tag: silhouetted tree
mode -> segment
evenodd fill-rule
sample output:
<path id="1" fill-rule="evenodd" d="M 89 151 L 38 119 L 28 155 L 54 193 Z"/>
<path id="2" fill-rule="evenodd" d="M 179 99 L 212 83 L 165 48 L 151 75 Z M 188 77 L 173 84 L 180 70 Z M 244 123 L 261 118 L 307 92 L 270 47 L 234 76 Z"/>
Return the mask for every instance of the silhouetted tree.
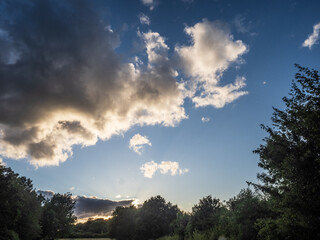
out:
<path id="1" fill-rule="evenodd" d="M 273 208 L 274 216 L 260 222 L 260 239 L 320 239 L 320 164 L 320 79 L 318 71 L 306 68 L 296 65 L 298 72 L 295 77 L 296 81 L 293 81 L 290 96 L 282 98 L 286 106 L 285 110 L 280 110 L 275 108 L 272 119 L 273 123 L 272 127 L 261 126 L 267 131 L 269 135 L 265 140 L 265 144 L 261 145 L 255 152 L 260 156 L 259 166 L 264 169 L 263 173 L 258 174 L 258 179 L 262 181 L 262 184 L 253 184 L 270 197 L 270 202 Z"/>
<path id="2" fill-rule="evenodd" d="M 172 205 L 169 201 L 168 204 L 162 196 L 155 196 L 157 197 L 152 197 L 148 200 L 144 202 L 143 206 L 139 209 L 137 225 L 137 235 L 136 239 L 156 239 L 162 236 L 168 235 L 170 232 L 170 225 L 176 218 L 177 213 L 180 211 L 176 205 Z"/>
<path id="3" fill-rule="evenodd" d="M 191 220 L 192 230 L 202 231 L 207 230 L 211 228 L 218 223 L 220 211 L 222 206 L 220 200 L 209 195 L 209 196 L 200 199 L 199 203 L 195 205 L 192 209 Z"/>
<path id="4" fill-rule="evenodd" d="M 228 232 L 224 234 L 230 238 L 228 239 L 243 240 L 256 240 L 258 231 L 256 225 L 258 220 L 262 219 L 266 217 L 270 216 L 270 212 L 268 204 L 266 200 L 248 188 L 249 189 L 242 189 L 239 194 L 235 197 L 231 198 L 227 203 L 228 209 Z"/>
<path id="5" fill-rule="evenodd" d="M 137 215 L 138 209 L 132 205 L 128 207 L 119 206 L 114 210 L 112 215 L 113 217 L 110 221 L 110 236 L 115 238 L 118 240 L 128 240 L 133 239 L 135 238 L 136 226 Z"/>
<path id="6" fill-rule="evenodd" d="M 65 194 L 54 194 L 53 197 L 45 202 L 43 212 L 41 219 L 42 236 L 46 239 L 51 239 L 65 237 L 69 234 L 71 229 L 71 225 L 75 222 L 76 218 L 73 210 L 76 202 L 72 198 L 71 193 Z"/>
<path id="7" fill-rule="evenodd" d="M 40 226 L 39 221 L 41 213 L 41 198 L 36 193 L 33 187 L 31 180 L 24 177 L 20 177 L 9 168 L 7 168 L 0 164 L 0 239 L 10 240 L 11 239 L 17 239 L 28 240 L 37 238 L 40 233 Z"/>

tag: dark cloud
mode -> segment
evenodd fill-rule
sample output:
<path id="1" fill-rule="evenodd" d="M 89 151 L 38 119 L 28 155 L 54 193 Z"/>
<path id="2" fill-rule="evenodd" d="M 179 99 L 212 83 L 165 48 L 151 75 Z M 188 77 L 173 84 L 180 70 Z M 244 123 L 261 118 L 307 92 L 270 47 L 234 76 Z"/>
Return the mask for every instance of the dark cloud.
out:
<path id="1" fill-rule="evenodd" d="M 103 19 L 94 1 L 74 0 L 65 1 L 53 0 L 3 0 L 0 4 L 0 155 L 15 159 L 29 157 L 32 164 L 37 166 L 50 165 L 57 165 L 72 155 L 72 144 L 94 145 L 98 138 L 105 139 L 127 130 L 134 124 L 161 124 L 172 125 L 174 121 L 178 122 L 185 117 L 176 81 L 170 74 L 171 69 L 154 67 L 137 71 L 133 64 L 123 64 L 113 50 L 119 37 Z M 177 111 L 179 117 L 172 118 Z M 145 115 L 138 114 L 146 111 Z"/>
<path id="2" fill-rule="evenodd" d="M 86 218 L 96 216 L 110 216 L 113 210 L 118 206 L 126 206 L 130 205 L 133 201 L 134 200 L 113 201 L 105 199 L 91 198 L 89 197 L 79 196 L 76 198 L 76 202 L 75 215 L 79 218 Z"/>
<path id="3" fill-rule="evenodd" d="M 47 199 L 51 199 L 55 193 L 53 191 L 49 190 L 37 190 L 37 194 L 41 195 L 45 198 Z"/>

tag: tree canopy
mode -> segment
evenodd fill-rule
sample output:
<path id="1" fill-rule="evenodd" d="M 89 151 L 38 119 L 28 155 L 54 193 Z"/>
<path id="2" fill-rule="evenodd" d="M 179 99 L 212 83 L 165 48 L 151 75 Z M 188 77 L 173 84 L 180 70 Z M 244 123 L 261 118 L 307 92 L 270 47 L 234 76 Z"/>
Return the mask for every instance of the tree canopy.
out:
<path id="1" fill-rule="evenodd" d="M 263 183 L 254 185 L 270 197 L 274 214 L 274 217 L 265 220 L 260 222 L 261 232 L 265 236 L 272 233 L 273 239 L 305 239 L 320 238 L 319 228 L 320 224 L 320 190 L 320 80 L 318 71 L 296 65 L 298 72 L 295 76 L 289 96 L 283 98 L 286 107 L 283 111 L 275 108 L 272 119 L 273 124 L 271 127 L 261 126 L 266 130 L 269 135 L 265 140 L 265 144 L 261 145 L 255 152 L 260 156 L 259 166 L 264 169 L 263 173 L 258 174 L 258 178 Z"/>

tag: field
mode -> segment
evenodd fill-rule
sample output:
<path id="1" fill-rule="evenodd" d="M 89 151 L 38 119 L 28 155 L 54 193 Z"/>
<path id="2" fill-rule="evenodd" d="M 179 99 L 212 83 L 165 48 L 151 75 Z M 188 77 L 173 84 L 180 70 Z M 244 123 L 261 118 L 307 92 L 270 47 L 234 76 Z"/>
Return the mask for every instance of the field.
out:
<path id="1" fill-rule="evenodd" d="M 57 239 L 60 240 L 113 240 L 109 238 L 65 238 L 63 239 Z"/>

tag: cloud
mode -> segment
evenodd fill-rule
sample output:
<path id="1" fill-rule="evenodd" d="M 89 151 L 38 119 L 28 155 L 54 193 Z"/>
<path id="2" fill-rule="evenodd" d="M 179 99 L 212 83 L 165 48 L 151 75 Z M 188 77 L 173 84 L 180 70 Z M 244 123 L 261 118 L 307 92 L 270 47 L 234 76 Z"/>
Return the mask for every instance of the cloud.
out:
<path id="1" fill-rule="evenodd" d="M 76 200 L 75 211 L 75 215 L 79 218 L 86 218 L 96 216 L 106 217 L 111 215 L 112 212 L 116 207 L 121 206 L 127 206 L 131 204 L 134 200 L 133 200 L 112 201 L 107 199 L 102 199 L 94 197 L 78 196 L 74 199 Z"/>
<path id="2" fill-rule="evenodd" d="M 91 197 L 83 196 L 77 196 L 73 197 L 76 202 L 75 206 L 75 210 L 74 212 L 78 219 L 86 219 L 91 217 L 100 218 L 98 217 L 104 218 L 109 217 L 112 213 L 113 210 L 118 206 L 127 206 L 134 203 L 138 201 L 137 199 L 132 199 L 117 201 L 112 201 L 107 199 L 103 199 L 92 196 Z M 53 191 L 49 190 L 37 190 L 37 193 L 42 195 L 47 199 L 51 199 L 55 193 Z"/>
<path id="3" fill-rule="evenodd" d="M 178 162 L 167 161 L 163 161 L 159 164 L 153 161 L 143 164 L 140 168 L 141 172 L 145 175 L 143 176 L 147 178 L 152 178 L 155 173 L 155 172 L 159 170 L 161 174 L 165 174 L 170 173 L 172 176 L 177 175 L 181 175 L 188 172 L 190 170 L 188 169 L 181 169 Z"/>
<path id="4" fill-rule="evenodd" d="M 55 193 L 53 191 L 49 190 L 37 190 L 37 194 L 40 195 L 41 195 L 46 199 L 51 199 Z"/>
<path id="5" fill-rule="evenodd" d="M 263 81 L 262 84 L 265 85 L 268 83 L 265 81 Z"/>
<path id="6" fill-rule="evenodd" d="M 318 23 L 313 26 L 313 33 L 309 35 L 307 39 L 303 42 L 302 46 L 304 47 L 308 47 L 311 51 L 312 46 L 317 43 L 319 39 L 320 27 L 320 23 Z"/>
<path id="7" fill-rule="evenodd" d="M 114 197 L 118 199 L 120 198 L 123 197 L 119 194 Z"/>
<path id="8" fill-rule="evenodd" d="M 234 83 L 231 83 L 224 86 L 219 86 L 220 79 L 225 71 L 229 68 L 232 63 L 241 63 L 241 56 L 247 52 L 248 50 L 247 46 L 240 40 L 234 40 L 233 37 L 222 23 L 218 22 L 210 22 L 205 19 L 201 22 L 196 24 L 192 27 L 186 27 L 185 31 L 191 38 L 192 42 L 192 46 L 177 46 L 175 49 L 180 59 L 182 68 L 187 76 L 191 78 L 189 85 L 191 86 L 189 95 L 197 107 L 201 107 L 211 105 L 217 108 L 222 108 L 227 104 L 244 95 L 248 94 L 248 92 L 240 90 L 245 86 L 245 77 L 237 77 Z"/>
<path id="9" fill-rule="evenodd" d="M 35 167 L 58 165 L 73 156 L 73 145 L 87 146 L 94 145 L 99 140 L 107 140 L 116 135 L 122 134 L 134 126 L 154 125 L 175 126 L 188 117 L 183 106 L 186 97 L 190 97 L 197 107 L 210 105 L 219 108 L 248 93 L 240 90 L 245 86 L 245 77 L 237 77 L 235 83 L 219 86 L 220 77 L 234 63 L 239 63 L 243 54 L 247 51 L 246 45 L 240 40 L 234 41 L 232 35 L 224 28 L 217 23 L 212 23 L 206 20 L 186 29 L 186 33 L 191 37 L 192 46 L 180 46 L 175 49 L 179 57 L 177 65 L 176 59 L 172 60 L 168 55 L 169 47 L 166 43 L 166 39 L 157 32 L 138 32 L 148 59 L 143 63 L 136 57 L 134 63 L 122 61 L 113 48 L 119 43 L 118 35 L 113 31 L 108 23 L 102 21 L 99 13 L 89 1 L 57 1 L 26 0 L 26 1 L 8 1 L 0 6 L 1 15 L 0 24 L 0 156 L 15 159 L 27 158 Z M 180 78 L 177 71 L 179 66 L 184 72 L 187 80 Z"/>
<path id="10" fill-rule="evenodd" d="M 146 145 L 152 146 L 151 142 L 149 140 L 146 136 L 143 136 L 139 134 L 135 134 L 130 140 L 129 144 L 129 148 L 136 152 L 137 154 L 141 155 L 142 152 L 145 144 Z"/>
<path id="11" fill-rule="evenodd" d="M 0 165 L 5 166 L 6 166 L 6 163 L 2 161 L 4 160 L 1 158 L 0 159 Z"/>
<path id="12" fill-rule="evenodd" d="M 210 118 L 208 117 L 202 117 L 201 120 L 203 123 L 211 121 L 210 120 Z"/>
<path id="13" fill-rule="evenodd" d="M 156 4 L 155 0 L 141 0 L 144 5 L 148 7 L 149 7 L 150 10 L 153 10 L 154 9 Z"/>
<path id="14" fill-rule="evenodd" d="M 15 159 L 28 158 L 31 164 L 37 167 L 49 165 L 58 165 L 72 156 L 72 145 L 93 146 L 98 139 L 106 140 L 115 135 L 121 134 L 135 125 L 153 125 L 174 126 L 187 117 L 183 106 L 184 98 L 179 85 L 174 77 L 174 73 L 167 55 L 168 48 L 159 34 L 150 32 L 141 34 L 149 60 L 146 67 L 138 67 L 131 63 L 122 63 L 114 51 L 114 44 L 117 39 L 116 33 L 104 28 L 109 25 L 103 22 L 89 1 L 8 1 L 6 5 L 1 5 L 1 12 L 5 14 L 0 21 L 1 36 L 0 53 L 0 73 L 1 77 L 0 88 L 0 155 Z M 17 57 L 11 58 L 12 53 Z M 13 24 L 6 24 L 9 20 Z"/>
<path id="15" fill-rule="evenodd" d="M 151 21 L 150 23 L 150 18 L 146 15 L 142 13 L 140 14 L 139 15 L 139 19 L 141 24 L 143 24 L 150 25 Z"/>

